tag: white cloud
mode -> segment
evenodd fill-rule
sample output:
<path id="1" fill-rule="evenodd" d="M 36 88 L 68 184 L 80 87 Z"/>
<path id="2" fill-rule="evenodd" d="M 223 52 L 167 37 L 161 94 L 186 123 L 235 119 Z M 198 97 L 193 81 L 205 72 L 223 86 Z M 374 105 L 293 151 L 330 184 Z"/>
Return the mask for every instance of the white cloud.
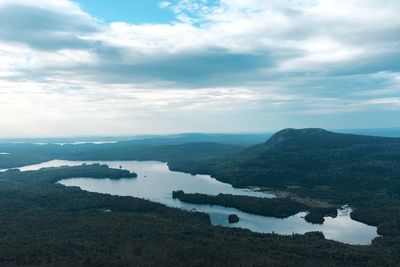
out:
<path id="1" fill-rule="evenodd" d="M 163 9 L 169 7 L 172 3 L 168 1 L 163 1 L 159 3 L 159 7 Z"/>
<path id="2" fill-rule="evenodd" d="M 5 19 L 0 30 L 0 126 L 13 128 L 18 133 L 21 123 L 26 124 L 27 133 L 34 128 L 25 122 L 41 119 L 51 133 L 51 125 L 76 124 L 81 115 L 98 123 L 92 129 L 97 129 L 108 120 L 113 120 L 119 132 L 137 131 L 141 128 L 124 128 L 130 119 L 138 122 L 142 116 L 155 119 L 162 114 L 171 114 L 208 112 L 228 115 L 235 111 L 245 114 L 265 113 L 282 114 L 289 112 L 333 113 L 379 109 L 398 111 L 400 58 L 400 2 L 396 0 L 352 0 L 346 1 L 324 0 L 287 0 L 283 1 L 245 0 L 198 1 L 190 0 L 160 2 L 160 8 L 170 8 L 178 18 L 169 24 L 133 24 L 118 22 L 107 24 L 82 11 L 79 5 L 71 1 L 0 0 L 0 22 Z M 139 123 L 143 127 L 157 131 L 147 124 Z"/>
<path id="3" fill-rule="evenodd" d="M 100 64 L 105 55 L 104 51 L 115 54 L 112 60 L 128 65 L 141 65 L 137 62 L 153 62 L 157 57 L 168 56 L 178 56 L 182 54 L 215 52 L 217 48 L 224 54 L 256 55 L 269 58 L 276 69 L 280 68 L 284 71 L 317 71 L 344 68 L 348 68 L 349 63 L 360 59 L 378 61 L 387 53 L 397 53 L 400 44 L 394 33 L 399 33 L 400 21 L 396 11 L 400 9 L 398 1 L 385 1 L 385 5 L 381 5 L 379 1 L 348 1 L 339 4 L 335 1 L 266 1 L 250 0 L 244 1 L 224 0 L 219 4 L 209 5 L 212 1 L 195 1 L 183 0 L 174 5 L 167 1 L 169 7 L 179 14 L 192 15 L 201 21 L 199 25 L 186 22 L 178 22 L 171 24 L 146 24 L 140 25 L 121 23 L 102 24 L 80 10 L 79 5 L 64 1 L 44 1 L 37 5 L 32 2 L 18 1 L 26 6 L 39 6 L 49 12 L 60 12 L 61 8 L 66 20 L 60 19 L 58 23 L 70 24 L 72 15 L 81 24 L 65 26 L 71 31 L 60 37 L 56 28 L 46 29 L 51 38 L 44 43 L 32 38 L 27 37 L 12 41 L 27 45 L 35 49 L 39 46 L 54 55 L 52 49 L 61 50 L 83 50 L 86 59 L 98 57 Z M 4 0 L 1 5 L 15 7 L 15 2 Z M 382 36 L 383 40 L 371 39 L 373 35 Z M 92 29 L 88 32 L 80 32 L 80 29 Z M 61 67 L 67 63 L 62 61 Z M 72 62 L 78 61 L 71 57 Z M 64 37 L 70 40 L 67 43 Z M 10 41 L 9 38 L 2 41 Z"/>

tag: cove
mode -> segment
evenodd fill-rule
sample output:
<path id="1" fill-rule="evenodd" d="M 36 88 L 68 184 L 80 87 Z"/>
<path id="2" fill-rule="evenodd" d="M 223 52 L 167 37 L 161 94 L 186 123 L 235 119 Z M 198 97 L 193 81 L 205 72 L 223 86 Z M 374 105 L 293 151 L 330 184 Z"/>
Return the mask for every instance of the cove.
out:
<path id="1" fill-rule="evenodd" d="M 247 213 L 231 208 L 216 206 L 189 204 L 172 198 L 172 191 L 182 190 L 188 193 L 201 193 L 215 195 L 219 193 L 271 198 L 275 195 L 254 191 L 250 189 L 234 188 L 229 184 L 223 183 L 207 175 L 193 175 L 169 170 L 167 163 L 152 161 L 76 161 L 52 160 L 52 161 L 20 168 L 21 171 L 36 170 L 46 167 L 72 166 L 95 163 L 106 164 L 112 168 L 121 168 L 136 172 L 138 178 L 113 180 L 109 179 L 75 178 L 60 180 L 59 183 L 65 186 L 77 186 L 87 191 L 123 196 L 131 196 L 146 199 L 173 207 L 191 211 L 207 212 L 210 216 L 211 224 L 220 226 L 245 228 L 255 232 L 289 235 L 294 233 L 301 234 L 312 231 L 321 231 L 326 238 L 348 244 L 367 245 L 377 236 L 377 228 L 352 220 L 350 216 L 351 209 L 346 206 L 339 210 L 336 218 L 327 217 L 322 225 L 310 224 L 303 219 L 306 213 L 302 212 L 284 219 L 256 215 Z M 237 214 L 241 220 L 237 223 L 228 224 L 228 216 L 231 212 Z"/>

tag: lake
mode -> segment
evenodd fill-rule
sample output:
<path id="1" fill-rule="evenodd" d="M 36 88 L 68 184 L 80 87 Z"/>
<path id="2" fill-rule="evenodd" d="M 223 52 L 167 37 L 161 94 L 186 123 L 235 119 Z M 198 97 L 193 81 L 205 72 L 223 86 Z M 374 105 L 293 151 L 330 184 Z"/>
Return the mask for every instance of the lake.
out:
<path id="1" fill-rule="evenodd" d="M 201 193 L 213 195 L 220 193 L 272 198 L 274 195 L 261 192 L 257 192 L 250 189 L 233 188 L 230 184 L 223 183 L 207 175 L 193 175 L 169 170 L 167 163 L 152 161 L 75 161 L 53 160 L 52 161 L 20 168 L 21 171 L 36 170 L 46 167 L 72 166 L 95 163 L 106 164 L 112 168 L 121 168 L 138 173 L 138 177 L 134 178 L 114 180 L 109 179 L 73 178 L 59 181 L 60 184 L 67 186 L 77 186 L 86 191 L 104 193 L 123 196 L 133 196 L 164 204 L 168 206 L 193 211 L 205 212 L 209 214 L 213 225 L 232 227 L 245 228 L 255 232 L 289 235 L 294 233 L 301 234 L 312 231 L 321 231 L 327 239 L 335 240 L 344 243 L 366 245 L 371 243 L 372 239 L 378 236 L 376 228 L 350 219 L 351 208 L 345 206 L 339 210 L 336 218 L 327 217 L 322 225 L 308 223 L 304 219 L 306 213 L 302 212 L 293 216 L 283 219 L 250 214 L 231 208 L 217 206 L 188 204 L 172 198 L 172 191 L 182 190 L 188 193 Z M 241 220 L 237 223 L 228 224 L 228 216 L 231 212 L 237 214 Z"/>

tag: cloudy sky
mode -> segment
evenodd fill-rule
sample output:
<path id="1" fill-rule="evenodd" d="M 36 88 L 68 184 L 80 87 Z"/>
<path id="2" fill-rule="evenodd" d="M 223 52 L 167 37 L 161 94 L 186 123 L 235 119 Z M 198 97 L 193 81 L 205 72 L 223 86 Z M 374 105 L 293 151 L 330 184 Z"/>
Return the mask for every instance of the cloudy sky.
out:
<path id="1" fill-rule="evenodd" d="M 113 135 L 186 132 L 263 132 L 288 127 L 363 128 L 395 127 L 400 125 L 400 0 L 210 0 L 133 1 L 83 0 L 79 1 L 57 0 L 0 0 L 0 137 L 90 135 Z"/>

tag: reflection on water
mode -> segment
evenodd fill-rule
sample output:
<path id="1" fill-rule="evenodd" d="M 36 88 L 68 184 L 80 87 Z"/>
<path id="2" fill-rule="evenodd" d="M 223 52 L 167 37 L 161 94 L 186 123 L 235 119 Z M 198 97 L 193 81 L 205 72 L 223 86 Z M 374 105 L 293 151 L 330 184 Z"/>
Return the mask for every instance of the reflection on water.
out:
<path id="1" fill-rule="evenodd" d="M 137 173 L 138 177 L 134 179 L 121 179 L 117 180 L 105 179 L 78 178 L 66 179 L 58 182 L 66 186 L 78 186 L 84 190 L 123 196 L 134 196 L 165 204 L 172 207 L 203 212 L 207 212 L 210 216 L 213 225 L 246 228 L 256 232 L 284 234 L 288 235 L 294 233 L 303 234 L 310 231 L 322 231 L 326 238 L 350 244 L 370 244 L 372 239 L 377 236 L 376 228 L 352 220 L 349 215 L 352 209 L 346 207 L 339 210 L 337 218 L 326 217 L 323 225 L 310 224 L 304 220 L 305 213 L 300 213 L 284 219 L 255 215 L 239 211 L 235 209 L 217 206 L 199 205 L 184 203 L 176 199 L 172 199 L 172 190 L 183 190 L 188 193 L 202 193 L 214 195 L 221 193 L 240 195 L 246 195 L 258 197 L 274 197 L 274 195 L 250 190 L 233 188 L 230 184 L 220 182 L 207 175 L 192 175 L 184 173 L 170 171 L 166 163 L 150 161 L 145 162 L 131 161 L 92 161 L 70 161 L 54 160 L 49 162 L 20 168 L 22 171 L 35 170 L 45 167 L 67 166 L 95 163 L 107 164 L 111 168 L 117 168 L 121 167 Z M 237 223 L 228 224 L 228 216 L 231 212 L 237 214 L 241 220 Z"/>
<path id="2" fill-rule="evenodd" d="M 91 144 L 99 145 L 102 144 L 114 144 L 118 142 L 116 141 L 79 141 L 81 142 L 64 143 L 54 143 L 54 144 L 63 146 L 66 145 L 74 145 Z"/>

